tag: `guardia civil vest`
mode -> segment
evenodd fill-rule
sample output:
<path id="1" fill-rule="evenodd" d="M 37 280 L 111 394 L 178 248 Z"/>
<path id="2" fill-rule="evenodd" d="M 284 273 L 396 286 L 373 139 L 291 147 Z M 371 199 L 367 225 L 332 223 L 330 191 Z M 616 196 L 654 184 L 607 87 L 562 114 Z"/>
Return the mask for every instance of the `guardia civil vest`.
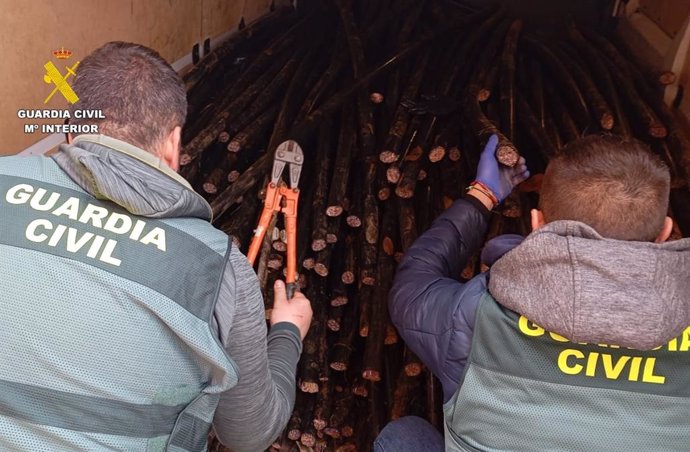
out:
<path id="1" fill-rule="evenodd" d="M 206 451 L 207 436 L 220 395 L 237 383 L 237 370 L 210 325 L 230 247 L 227 237 L 203 220 L 193 218 L 164 220 L 135 217 L 111 203 L 95 200 L 69 179 L 50 158 L 0 158 L 0 451 Z"/>
<path id="2" fill-rule="evenodd" d="M 444 405 L 446 450 L 453 451 L 684 451 L 690 450 L 690 329 L 686 329 L 683 335 L 657 350 L 648 352 L 602 345 L 572 343 L 558 335 L 548 332 L 515 313 L 502 307 L 487 293 L 482 299 L 478 308 L 470 356 L 458 392 Z"/>

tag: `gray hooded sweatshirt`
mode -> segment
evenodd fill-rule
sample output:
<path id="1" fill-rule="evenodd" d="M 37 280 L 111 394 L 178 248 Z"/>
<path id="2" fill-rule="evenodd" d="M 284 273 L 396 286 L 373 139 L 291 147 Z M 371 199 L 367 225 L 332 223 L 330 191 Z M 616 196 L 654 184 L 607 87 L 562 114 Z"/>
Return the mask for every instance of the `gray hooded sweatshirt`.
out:
<path id="1" fill-rule="evenodd" d="M 295 402 L 296 368 L 302 345 L 297 326 L 284 322 L 273 326 L 267 337 L 263 298 L 254 272 L 246 258 L 237 248 L 233 248 L 221 287 L 212 326 L 217 329 L 221 342 L 238 367 L 239 383 L 221 396 L 214 420 L 214 428 L 219 439 L 234 450 L 253 452 L 266 449 L 278 436 L 287 423 Z M 61 145 L 53 159 L 77 184 L 96 198 L 113 202 L 136 215 L 151 218 L 196 217 L 210 222 L 212 211 L 207 202 L 191 189 L 190 185 L 155 156 L 129 144 L 103 135 L 83 135 L 76 138 L 73 145 Z"/>
<path id="2" fill-rule="evenodd" d="M 612 344 L 643 350 L 648 350 L 666 343 L 683 332 L 690 324 L 690 238 L 659 244 L 647 242 L 622 241 L 604 238 L 592 228 L 582 223 L 571 221 L 557 221 L 548 224 L 528 236 L 521 245 L 508 252 L 492 266 L 488 290 L 502 305 L 525 316 L 547 330 L 557 333 L 574 342 Z"/>

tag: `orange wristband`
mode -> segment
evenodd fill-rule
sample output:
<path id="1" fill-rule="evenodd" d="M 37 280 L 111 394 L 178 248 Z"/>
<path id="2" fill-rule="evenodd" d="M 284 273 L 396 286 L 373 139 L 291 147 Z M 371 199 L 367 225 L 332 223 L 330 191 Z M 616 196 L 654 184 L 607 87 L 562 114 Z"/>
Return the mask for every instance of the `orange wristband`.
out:
<path id="1" fill-rule="evenodd" d="M 484 184 L 479 181 L 475 180 L 470 183 L 466 190 L 474 189 L 487 196 L 492 202 L 495 206 L 499 204 L 497 197 L 493 193 L 490 188 L 489 188 Z"/>

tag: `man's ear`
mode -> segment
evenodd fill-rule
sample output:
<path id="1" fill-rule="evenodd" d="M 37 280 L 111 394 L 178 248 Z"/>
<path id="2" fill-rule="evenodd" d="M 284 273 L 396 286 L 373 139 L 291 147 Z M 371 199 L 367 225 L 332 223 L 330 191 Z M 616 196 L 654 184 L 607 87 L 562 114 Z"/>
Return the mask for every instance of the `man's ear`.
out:
<path id="1" fill-rule="evenodd" d="M 542 211 L 541 211 L 537 209 L 531 209 L 530 213 L 531 219 L 532 232 L 533 231 L 535 231 L 545 225 L 545 222 L 544 217 Z"/>
<path id="2" fill-rule="evenodd" d="M 66 136 L 66 141 L 68 144 L 72 144 L 74 139 L 73 135 L 71 133 L 67 133 Z"/>
<path id="3" fill-rule="evenodd" d="M 662 229 L 656 239 L 655 238 L 655 243 L 662 243 L 666 241 L 672 233 L 673 225 L 673 221 L 670 217 L 666 216 L 664 222 Z"/>
<path id="4" fill-rule="evenodd" d="M 179 168 L 180 145 L 181 139 L 181 126 L 176 126 L 164 140 L 158 154 L 165 164 L 175 171 L 177 172 Z"/>

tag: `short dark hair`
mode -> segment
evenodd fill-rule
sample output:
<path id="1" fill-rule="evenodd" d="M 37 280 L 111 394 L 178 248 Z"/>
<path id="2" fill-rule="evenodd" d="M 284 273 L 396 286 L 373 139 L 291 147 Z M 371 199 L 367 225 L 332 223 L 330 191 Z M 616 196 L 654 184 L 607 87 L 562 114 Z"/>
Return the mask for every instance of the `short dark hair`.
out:
<path id="1" fill-rule="evenodd" d="M 635 139 L 610 135 L 591 135 L 570 143 L 560 150 L 550 161 L 545 172 L 540 193 L 540 207 L 547 222 L 562 220 L 573 220 L 582 222 L 592 227 L 604 237 L 621 240 L 653 241 L 662 230 L 669 203 L 670 174 L 668 169 L 659 158 L 651 153 L 647 145 Z"/>
<path id="2" fill-rule="evenodd" d="M 182 80 L 170 65 L 154 50 L 138 44 L 123 42 L 110 42 L 90 53 L 78 66 L 73 88 L 79 97 L 79 101 L 70 107 L 71 118 L 70 124 L 98 124 L 99 132 L 130 143 L 143 149 L 152 152 L 171 130 L 184 124 L 187 108 L 186 92 Z M 100 120 L 74 118 L 74 110 L 102 110 L 105 118 Z"/>

